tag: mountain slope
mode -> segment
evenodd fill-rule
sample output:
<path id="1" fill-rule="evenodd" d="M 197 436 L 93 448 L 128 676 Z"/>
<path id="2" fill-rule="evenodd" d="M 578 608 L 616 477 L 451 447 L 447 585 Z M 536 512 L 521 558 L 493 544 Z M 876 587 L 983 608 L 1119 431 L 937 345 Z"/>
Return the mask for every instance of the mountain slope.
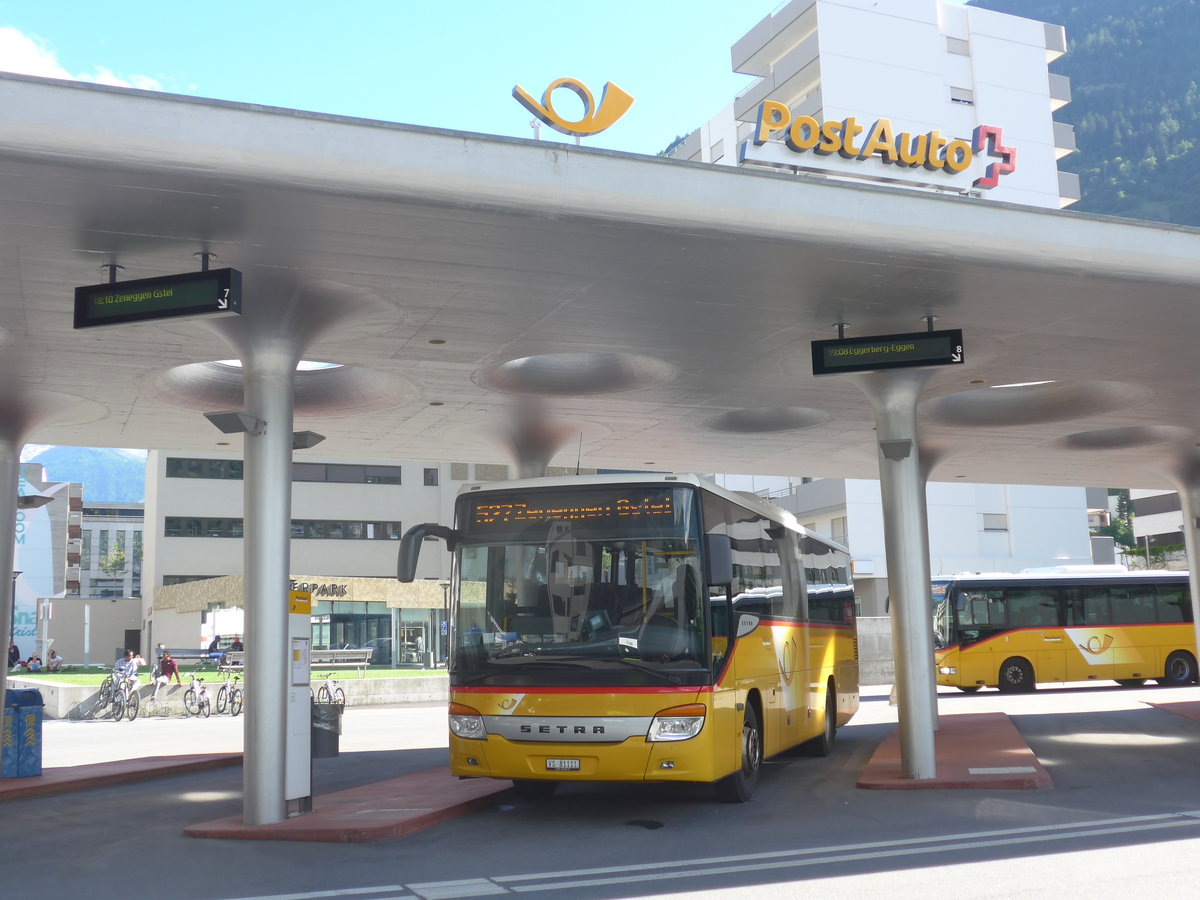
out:
<path id="1" fill-rule="evenodd" d="M 1200 54 L 1195 49 L 1200 39 L 1200 0 L 972 0 L 970 5 L 1065 26 L 1069 52 L 1052 65 L 1052 70 L 1071 78 L 1072 102 L 1055 114 L 1055 120 L 1075 125 L 1078 152 L 1060 161 L 1060 169 L 1080 174 L 1082 199 L 1073 210 L 1200 226 L 1200 101 Z"/>

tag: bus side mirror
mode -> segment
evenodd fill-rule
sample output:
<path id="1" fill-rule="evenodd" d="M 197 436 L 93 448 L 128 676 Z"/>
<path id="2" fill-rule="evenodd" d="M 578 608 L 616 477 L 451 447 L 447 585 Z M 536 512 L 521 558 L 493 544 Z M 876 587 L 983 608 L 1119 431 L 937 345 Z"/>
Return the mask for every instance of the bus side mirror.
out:
<path id="1" fill-rule="evenodd" d="M 705 534 L 705 577 L 706 585 L 729 585 L 733 580 L 731 550 L 731 540 L 728 535 L 712 534 Z"/>
<path id="2" fill-rule="evenodd" d="M 398 556 L 397 578 L 400 582 L 409 583 L 414 581 L 422 542 L 429 537 L 439 537 L 444 539 L 448 550 L 452 553 L 462 541 L 462 534 L 449 527 L 431 523 L 426 523 L 414 526 L 407 530 L 402 539 Z"/>

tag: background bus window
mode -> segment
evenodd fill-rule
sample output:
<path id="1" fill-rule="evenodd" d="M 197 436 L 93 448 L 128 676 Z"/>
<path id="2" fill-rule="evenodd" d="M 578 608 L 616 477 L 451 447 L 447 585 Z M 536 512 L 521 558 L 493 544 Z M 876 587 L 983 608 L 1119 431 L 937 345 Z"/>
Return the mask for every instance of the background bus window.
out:
<path id="1" fill-rule="evenodd" d="M 1190 597 L 1187 587 L 1181 585 L 1158 585 L 1156 601 L 1158 621 L 1165 623 L 1183 623 L 1192 621 Z"/>
<path id="2" fill-rule="evenodd" d="M 1117 586 L 1110 588 L 1109 594 L 1113 624 L 1144 624 L 1157 622 L 1155 590 L 1153 584 L 1147 585 Z"/>
<path id="3" fill-rule="evenodd" d="M 1109 609 L 1109 589 L 1105 587 L 1086 587 L 1080 589 L 1078 599 L 1075 605 L 1077 613 L 1069 619 L 1070 624 L 1087 627 L 1096 627 L 1106 625 L 1111 621 Z"/>
<path id="4" fill-rule="evenodd" d="M 1057 591 L 1036 588 L 1034 589 L 1009 589 L 1004 592 L 1007 606 L 1007 623 L 1010 628 L 1019 628 L 1058 627 L 1059 617 Z"/>

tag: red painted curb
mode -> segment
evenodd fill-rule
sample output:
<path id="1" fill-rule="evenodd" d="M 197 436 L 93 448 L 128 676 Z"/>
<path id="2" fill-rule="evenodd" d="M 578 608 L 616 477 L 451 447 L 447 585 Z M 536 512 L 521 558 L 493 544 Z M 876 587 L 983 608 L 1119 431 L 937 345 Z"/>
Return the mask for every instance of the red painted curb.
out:
<path id="1" fill-rule="evenodd" d="M 242 753 L 225 754 L 201 754 L 181 756 L 159 756 L 44 769 L 42 775 L 13 779 L 0 779 L 0 802 L 38 796 L 49 795 L 110 785 L 129 783 L 161 777 L 242 764 Z"/>
<path id="2" fill-rule="evenodd" d="M 1043 789 L 1053 786 L 1050 776 L 1007 716 L 1001 713 L 941 715 L 935 739 L 936 777 L 929 779 L 915 780 L 904 776 L 900 760 L 900 746 L 898 729 L 890 734 L 879 746 L 857 782 L 858 788 L 887 790 L 972 789 Z"/>

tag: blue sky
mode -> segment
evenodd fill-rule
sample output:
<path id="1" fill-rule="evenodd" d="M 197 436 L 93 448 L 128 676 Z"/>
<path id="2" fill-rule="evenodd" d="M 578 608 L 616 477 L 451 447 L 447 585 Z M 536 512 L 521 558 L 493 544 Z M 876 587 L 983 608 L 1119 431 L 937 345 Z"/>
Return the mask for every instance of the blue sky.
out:
<path id="1" fill-rule="evenodd" d="M 777 6 L 778 0 L 617 0 L 568 4 L 546 0 L 457 0 L 441 4 L 427 0 L 289 0 L 210 0 L 193 4 L 147 0 L 0 0 L 0 69 L 397 122 L 531 138 L 530 116 L 510 95 L 516 83 L 538 98 L 553 79 L 566 76 L 581 79 L 597 97 L 608 80 L 635 96 L 633 109 L 611 129 L 587 141 L 590 146 L 653 154 L 713 115 L 751 81 L 730 71 L 730 45 Z M 565 114 L 582 108 L 568 91 L 554 93 L 555 105 Z M 571 140 L 543 128 L 543 139 Z"/>

